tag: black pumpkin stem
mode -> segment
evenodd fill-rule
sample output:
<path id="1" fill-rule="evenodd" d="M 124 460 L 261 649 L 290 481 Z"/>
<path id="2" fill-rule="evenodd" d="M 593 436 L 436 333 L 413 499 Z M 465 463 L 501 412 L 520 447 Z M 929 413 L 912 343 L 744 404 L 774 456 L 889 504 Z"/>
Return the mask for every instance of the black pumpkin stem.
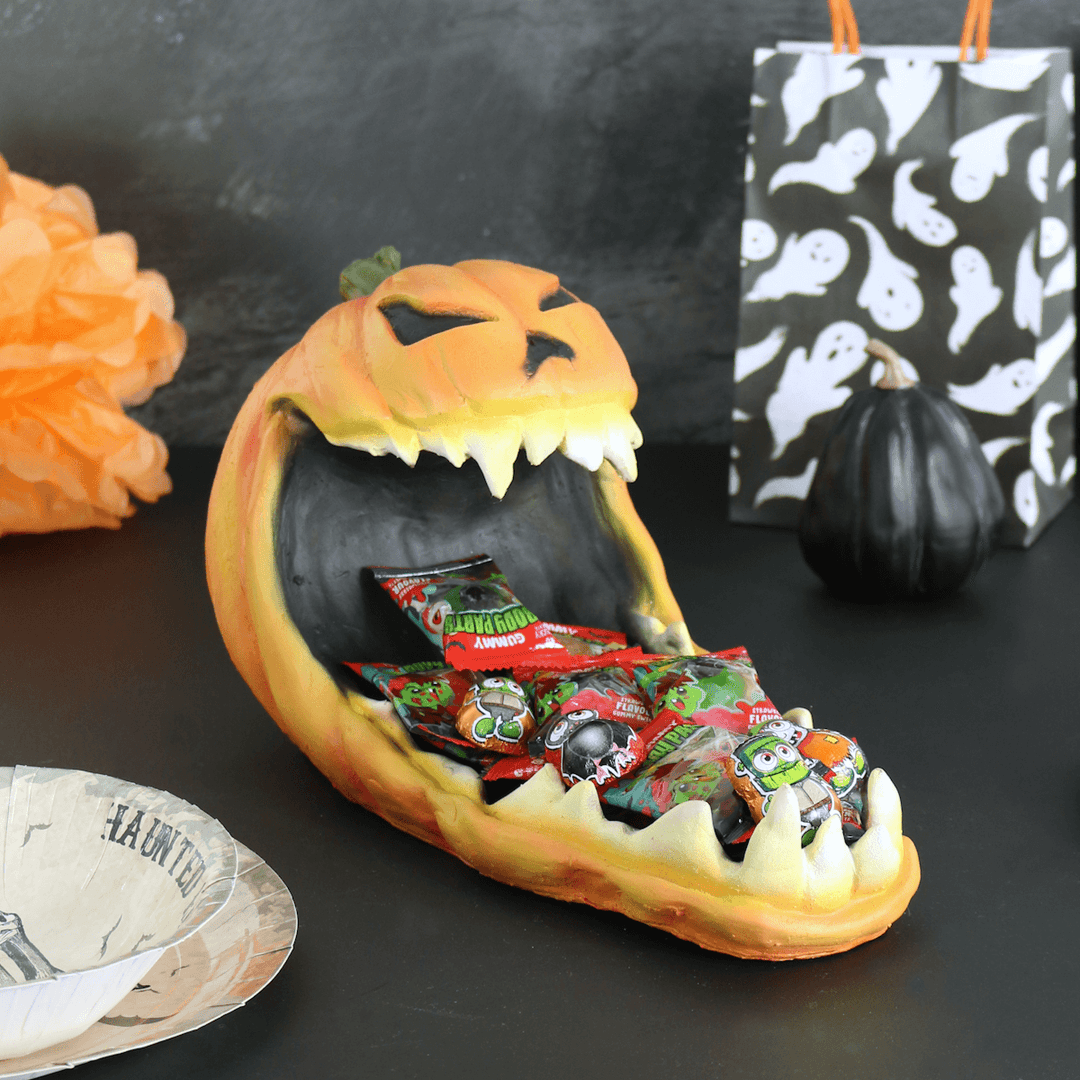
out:
<path id="1" fill-rule="evenodd" d="M 865 347 L 867 354 L 883 361 L 885 365 L 885 371 L 882 377 L 876 384 L 876 388 L 888 390 L 905 389 L 916 385 L 917 380 L 913 380 L 904 372 L 899 354 L 889 346 L 877 339 L 870 339 Z"/>
<path id="2" fill-rule="evenodd" d="M 397 249 L 389 245 L 381 248 L 370 258 L 355 260 L 340 273 L 339 289 L 343 299 L 348 300 L 370 295 L 382 281 L 401 269 L 401 255 Z"/>

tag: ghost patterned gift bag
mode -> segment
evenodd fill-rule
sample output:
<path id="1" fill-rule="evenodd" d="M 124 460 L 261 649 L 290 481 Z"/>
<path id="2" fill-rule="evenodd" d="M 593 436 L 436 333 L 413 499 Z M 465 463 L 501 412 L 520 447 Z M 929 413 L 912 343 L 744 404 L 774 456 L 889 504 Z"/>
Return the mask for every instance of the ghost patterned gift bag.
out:
<path id="1" fill-rule="evenodd" d="M 960 56 L 954 47 L 862 47 L 834 53 L 828 44 L 783 44 L 756 52 L 747 162 L 739 345 L 735 356 L 734 436 L 729 480 L 731 520 L 794 527 L 826 436 L 849 395 L 878 381 L 881 364 L 866 355 L 869 338 L 883 338 L 903 357 L 910 374 L 948 394 L 964 412 L 993 464 L 1010 507 L 1003 540 L 1028 546 L 1069 499 L 1075 467 L 1073 74 L 1067 49 L 986 49 L 989 0 L 972 0 Z M 980 19 L 980 60 L 967 58 L 972 23 Z M 847 27 L 834 0 L 834 48 Z"/>

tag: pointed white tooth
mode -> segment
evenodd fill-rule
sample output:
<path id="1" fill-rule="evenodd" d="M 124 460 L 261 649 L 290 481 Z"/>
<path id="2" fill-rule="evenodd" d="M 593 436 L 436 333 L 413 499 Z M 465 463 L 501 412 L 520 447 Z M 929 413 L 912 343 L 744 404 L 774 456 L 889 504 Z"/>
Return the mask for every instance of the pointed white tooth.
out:
<path id="1" fill-rule="evenodd" d="M 546 812 L 562 801 L 565 795 L 565 788 L 558 771 L 553 764 L 548 763 L 539 771 L 517 788 L 492 805 L 491 810 L 496 816 L 510 818 L 520 818 L 531 821 L 535 820 L 536 816 Z"/>
<path id="2" fill-rule="evenodd" d="M 896 877 L 900 870 L 902 859 L 901 849 L 896 845 L 885 825 L 872 825 L 867 831 L 850 849 L 856 871 L 856 891 L 861 892 L 871 892 L 886 888 Z"/>
<path id="3" fill-rule="evenodd" d="M 502 428 L 486 428 L 470 433 L 464 441 L 469 454 L 478 464 L 493 496 L 501 500 L 512 482 L 515 461 L 521 445 L 521 434 L 515 427 Z"/>
<path id="4" fill-rule="evenodd" d="M 552 409 L 550 412 L 538 415 L 527 420 L 523 426 L 522 439 L 529 463 L 535 466 L 540 464 L 559 448 L 565 433 L 565 419 L 562 413 Z"/>
<path id="5" fill-rule="evenodd" d="M 774 794 L 767 815 L 757 826 L 747 845 L 747 850 L 740 870 L 739 879 L 741 888 L 756 895 L 769 896 L 791 900 L 801 897 L 804 885 L 804 865 L 801 844 L 801 832 L 797 797 L 789 785 L 784 785 Z"/>
<path id="6" fill-rule="evenodd" d="M 843 836 L 842 823 L 839 816 L 832 816 L 819 828 L 811 844 L 803 850 L 806 872 L 806 896 L 816 910 L 835 910 L 849 899 L 854 891 L 855 877 L 854 861 Z"/>
<path id="7" fill-rule="evenodd" d="M 606 822 L 601 809 L 596 789 L 592 781 L 582 781 L 571 786 L 566 792 L 563 798 L 556 808 L 559 814 L 581 822 L 593 830 L 601 828 Z"/>
<path id="8" fill-rule="evenodd" d="M 902 810 L 899 795 L 891 780 L 883 769 L 873 769 L 868 779 L 867 790 L 867 821 L 869 827 L 885 826 L 898 850 L 902 848 Z"/>
<path id="9" fill-rule="evenodd" d="M 612 465 L 622 479 L 628 482 L 633 482 L 637 477 L 637 463 L 633 448 L 630 443 L 629 432 L 623 427 L 613 425 L 608 428 L 604 444 L 604 456 Z"/>
<path id="10" fill-rule="evenodd" d="M 695 650 L 685 622 L 680 620 L 665 626 L 662 621 L 654 616 L 635 612 L 629 612 L 633 637 L 639 640 L 647 652 L 675 655 L 693 655 Z"/>
<path id="11" fill-rule="evenodd" d="M 800 707 L 796 707 L 782 714 L 784 720 L 811 729 L 814 727 L 812 714 L 808 709 Z"/>
<path id="12" fill-rule="evenodd" d="M 604 458 L 604 447 L 603 440 L 595 434 L 581 429 L 571 429 L 566 432 L 560 447 L 566 457 L 592 472 L 598 471 Z"/>
<path id="13" fill-rule="evenodd" d="M 419 437 L 422 448 L 434 453 L 450 462 L 459 469 L 468 456 L 468 452 L 464 441 L 459 437 L 436 431 L 420 431 Z"/>
<path id="14" fill-rule="evenodd" d="M 415 431 L 406 428 L 402 428 L 395 431 L 392 435 L 387 449 L 411 467 L 415 465 L 421 448 L 420 441 Z"/>
<path id="15" fill-rule="evenodd" d="M 629 840 L 630 846 L 644 858 L 653 858 L 666 864 L 665 876 L 670 876 L 673 869 L 681 870 L 689 876 L 707 875 L 716 878 L 731 878 L 737 871 L 738 865 L 726 856 L 715 834 L 711 809 L 707 803 L 695 800 L 676 805 L 643 830 L 637 830 Z"/>

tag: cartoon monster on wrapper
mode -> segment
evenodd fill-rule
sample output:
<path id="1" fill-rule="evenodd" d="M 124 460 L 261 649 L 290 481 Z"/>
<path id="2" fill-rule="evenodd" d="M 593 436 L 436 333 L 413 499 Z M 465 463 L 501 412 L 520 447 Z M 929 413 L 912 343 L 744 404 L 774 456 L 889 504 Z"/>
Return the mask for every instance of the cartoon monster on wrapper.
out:
<path id="1" fill-rule="evenodd" d="M 763 820 L 777 791 L 789 784 L 798 799 L 802 845 L 808 845 L 818 830 L 830 816 L 842 817 L 839 800 L 830 787 L 812 772 L 806 759 L 779 734 L 758 734 L 740 743 L 724 765 L 736 794 L 745 800 L 755 821 Z"/>
<path id="2" fill-rule="evenodd" d="M 597 311 L 562 287 L 553 273 L 489 259 L 401 268 L 395 252 L 385 250 L 353 272 L 346 302 L 330 310 L 258 381 L 236 419 L 220 461 L 207 516 L 207 573 L 216 615 L 230 655 L 265 709 L 342 793 L 412 834 L 457 855 L 477 870 L 504 882 L 618 911 L 712 948 L 742 956 L 782 959 L 829 954 L 878 936 L 903 912 L 918 883 L 918 856 L 902 832 L 896 789 L 880 769 L 870 779 L 868 796 L 882 842 L 856 844 L 833 869 L 817 867 L 813 896 L 804 888 L 803 856 L 783 810 L 775 830 L 757 829 L 742 863 L 724 862 L 705 803 L 686 802 L 640 832 L 604 820 L 591 782 L 567 788 L 547 765 L 501 800 L 489 802 L 477 770 L 422 749 L 388 703 L 375 698 L 348 662 L 376 661 L 400 666 L 439 657 L 437 650 L 360 571 L 367 566 L 424 566 L 486 552 L 511 582 L 515 596 L 542 620 L 622 632 L 650 653 L 697 653 L 666 578 L 662 561 L 629 496 L 640 435 L 630 415 L 637 393 L 624 355 Z"/>
<path id="3" fill-rule="evenodd" d="M 528 741 L 535 728 L 535 722 L 523 688 L 511 678 L 500 676 L 481 677 L 472 684 L 457 715 L 456 728 L 464 736 L 482 748 L 508 754 L 527 754 Z"/>

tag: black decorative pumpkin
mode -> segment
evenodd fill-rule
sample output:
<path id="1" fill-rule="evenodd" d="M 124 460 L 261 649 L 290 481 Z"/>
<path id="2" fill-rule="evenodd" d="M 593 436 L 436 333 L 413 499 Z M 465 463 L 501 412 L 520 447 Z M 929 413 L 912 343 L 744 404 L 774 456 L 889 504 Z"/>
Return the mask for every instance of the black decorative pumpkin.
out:
<path id="1" fill-rule="evenodd" d="M 938 596 L 959 588 L 984 563 L 996 545 L 1006 506 L 1001 488 L 973 430 L 958 408 L 942 393 L 907 378 L 894 351 L 877 341 L 869 342 L 867 352 L 886 361 L 885 375 L 873 388 L 851 395 L 826 441 L 800 520 L 799 541 L 806 562 L 835 594 L 861 600 Z"/>

